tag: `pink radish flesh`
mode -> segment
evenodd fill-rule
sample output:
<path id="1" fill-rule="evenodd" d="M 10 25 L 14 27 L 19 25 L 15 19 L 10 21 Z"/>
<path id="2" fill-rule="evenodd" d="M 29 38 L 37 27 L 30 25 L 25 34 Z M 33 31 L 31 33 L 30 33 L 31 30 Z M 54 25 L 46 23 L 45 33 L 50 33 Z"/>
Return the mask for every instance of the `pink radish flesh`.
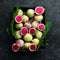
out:
<path id="1" fill-rule="evenodd" d="M 45 27 L 43 24 L 40 24 L 38 28 L 42 31 L 46 28 Z"/>
<path id="2" fill-rule="evenodd" d="M 35 13 L 39 15 L 44 13 L 44 8 L 40 6 L 39 6 L 35 8 Z"/>
<path id="3" fill-rule="evenodd" d="M 33 34 L 35 34 L 35 29 L 30 29 L 30 33 Z"/>
<path id="4" fill-rule="evenodd" d="M 12 46 L 12 50 L 14 50 L 18 51 L 19 49 L 18 45 L 16 44 Z"/>
<path id="5" fill-rule="evenodd" d="M 28 30 L 25 26 L 24 29 L 23 27 L 21 31 L 22 35 L 27 35 L 25 34 L 29 31 Z"/>
<path id="6" fill-rule="evenodd" d="M 31 50 L 35 50 L 36 49 L 35 45 L 31 45 L 30 48 Z"/>
<path id="7" fill-rule="evenodd" d="M 22 16 L 16 16 L 16 22 L 18 22 L 18 23 L 22 21 Z"/>

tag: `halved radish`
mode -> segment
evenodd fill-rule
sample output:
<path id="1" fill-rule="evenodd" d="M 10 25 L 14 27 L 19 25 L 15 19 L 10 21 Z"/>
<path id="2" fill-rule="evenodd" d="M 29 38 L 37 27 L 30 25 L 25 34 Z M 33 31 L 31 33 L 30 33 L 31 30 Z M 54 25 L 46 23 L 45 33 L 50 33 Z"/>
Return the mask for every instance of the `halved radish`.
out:
<path id="1" fill-rule="evenodd" d="M 22 16 L 18 15 L 16 15 L 15 20 L 16 23 L 21 23 L 23 19 Z"/>
<path id="2" fill-rule="evenodd" d="M 40 31 L 44 31 L 45 27 L 46 26 L 42 23 L 40 23 L 39 25 L 38 23 L 38 28 Z"/>
<path id="3" fill-rule="evenodd" d="M 14 43 L 12 46 L 12 50 L 15 52 L 19 51 L 19 44 Z"/>
<path id="4" fill-rule="evenodd" d="M 37 6 L 35 9 L 35 13 L 38 15 L 40 15 L 44 13 L 45 9 L 41 6 Z"/>
<path id="5" fill-rule="evenodd" d="M 36 33 L 36 29 L 34 28 L 30 28 L 29 31 L 30 34 L 34 35 Z"/>
<path id="6" fill-rule="evenodd" d="M 31 44 L 29 47 L 29 49 L 31 52 L 36 51 L 37 47 L 37 45 L 35 44 Z"/>
<path id="7" fill-rule="evenodd" d="M 21 35 L 26 35 L 28 33 L 28 29 L 26 27 L 22 27 L 20 31 L 21 33 Z"/>

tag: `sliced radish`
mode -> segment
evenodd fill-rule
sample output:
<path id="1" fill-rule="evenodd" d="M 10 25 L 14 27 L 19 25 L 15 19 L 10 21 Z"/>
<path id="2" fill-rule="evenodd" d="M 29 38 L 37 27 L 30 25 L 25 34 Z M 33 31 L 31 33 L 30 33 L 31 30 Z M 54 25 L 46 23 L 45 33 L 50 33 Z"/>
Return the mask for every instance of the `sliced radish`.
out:
<path id="1" fill-rule="evenodd" d="M 15 17 L 15 22 L 17 23 L 21 23 L 23 19 L 22 20 L 22 16 L 18 15 Z"/>
<path id="2" fill-rule="evenodd" d="M 21 35 L 26 35 L 28 33 L 28 29 L 26 27 L 22 27 L 20 31 L 21 33 Z"/>
<path id="3" fill-rule="evenodd" d="M 12 45 L 12 50 L 15 52 L 19 51 L 19 45 L 15 43 Z"/>
<path id="4" fill-rule="evenodd" d="M 42 23 L 40 23 L 39 25 L 38 23 L 38 28 L 40 31 L 44 31 L 45 27 L 46 26 Z"/>
<path id="5" fill-rule="evenodd" d="M 33 52 L 34 51 L 36 51 L 37 47 L 37 45 L 33 44 L 32 43 L 29 47 L 29 50 Z"/>
<path id="6" fill-rule="evenodd" d="M 35 13 L 38 15 L 40 15 L 44 13 L 45 9 L 41 6 L 37 6 L 35 9 Z"/>
<path id="7" fill-rule="evenodd" d="M 34 35 L 36 33 L 36 29 L 34 28 L 30 28 L 29 31 L 30 34 Z"/>

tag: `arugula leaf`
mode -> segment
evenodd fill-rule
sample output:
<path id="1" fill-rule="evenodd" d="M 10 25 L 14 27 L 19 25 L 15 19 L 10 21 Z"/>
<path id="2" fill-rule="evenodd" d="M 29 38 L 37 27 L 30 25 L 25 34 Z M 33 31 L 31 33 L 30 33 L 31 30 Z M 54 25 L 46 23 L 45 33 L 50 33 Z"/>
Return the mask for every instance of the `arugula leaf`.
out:
<path id="1" fill-rule="evenodd" d="M 46 36 L 51 27 L 51 22 L 46 22 L 45 26 L 45 30 L 43 31 L 43 35 L 41 39 L 40 40 L 39 44 L 38 45 L 38 49 L 39 49 L 44 41 L 44 39 Z"/>
<path id="2" fill-rule="evenodd" d="M 12 20 L 10 24 L 10 28 L 9 26 L 6 30 L 9 36 L 10 36 L 10 34 L 15 37 L 15 28 L 14 28 L 15 16 L 16 16 L 18 12 L 18 7 L 14 12 L 13 10 L 13 15 Z"/>
<path id="3" fill-rule="evenodd" d="M 15 30 L 14 26 L 15 16 L 16 16 L 18 12 L 18 8 L 17 7 L 16 11 L 13 12 L 13 15 L 11 25 L 10 27 L 11 33 L 15 38 Z"/>

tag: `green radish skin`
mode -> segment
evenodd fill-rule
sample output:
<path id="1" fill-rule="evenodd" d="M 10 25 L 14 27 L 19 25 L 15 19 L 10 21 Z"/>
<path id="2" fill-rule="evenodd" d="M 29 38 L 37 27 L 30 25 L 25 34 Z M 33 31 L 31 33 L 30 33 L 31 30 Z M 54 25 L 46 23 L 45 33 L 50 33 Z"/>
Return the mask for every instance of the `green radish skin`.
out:
<path id="1" fill-rule="evenodd" d="M 30 19 L 31 18 L 34 16 L 34 10 L 32 9 L 28 9 L 27 11 L 27 15 Z"/>
<path id="2" fill-rule="evenodd" d="M 40 16 L 37 15 L 35 16 L 34 17 L 35 21 L 40 22 L 43 20 L 43 15 L 38 15 Z"/>
<path id="3" fill-rule="evenodd" d="M 27 42 L 32 41 L 33 37 L 31 34 L 27 33 L 24 37 L 24 40 Z"/>
<path id="4" fill-rule="evenodd" d="M 15 25 L 16 29 L 21 29 L 23 27 L 23 23 L 19 23 Z"/>
<path id="5" fill-rule="evenodd" d="M 29 21 L 29 20 L 28 16 L 24 15 L 22 16 L 23 18 L 23 22 L 25 23 Z"/>
<path id="6" fill-rule="evenodd" d="M 27 50 L 31 44 L 30 42 L 25 42 L 24 46 Z"/>
<path id="7" fill-rule="evenodd" d="M 41 39 L 41 38 L 43 34 L 43 33 L 37 30 L 36 33 L 36 38 Z"/>
<path id="8" fill-rule="evenodd" d="M 37 46 L 39 43 L 39 39 L 35 38 L 32 40 L 32 43 L 35 43 Z"/>
<path id="9" fill-rule="evenodd" d="M 16 39 L 20 39 L 22 37 L 20 33 L 20 31 L 16 31 L 15 33 L 15 37 Z"/>
<path id="10" fill-rule="evenodd" d="M 17 15 L 18 15 L 22 16 L 23 14 L 23 13 L 22 9 L 18 9 L 18 11 Z"/>

